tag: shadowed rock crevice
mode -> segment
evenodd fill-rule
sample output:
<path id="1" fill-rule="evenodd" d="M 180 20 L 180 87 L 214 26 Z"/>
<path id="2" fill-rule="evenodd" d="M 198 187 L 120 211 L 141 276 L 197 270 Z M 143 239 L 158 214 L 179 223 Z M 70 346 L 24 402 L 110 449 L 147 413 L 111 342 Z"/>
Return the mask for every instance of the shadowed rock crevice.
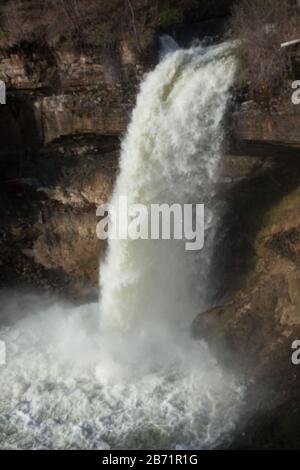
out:
<path id="1" fill-rule="evenodd" d="M 298 418 L 292 407 L 299 412 L 300 404 L 298 393 L 300 381 L 300 369 L 291 363 L 293 341 L 300 337 L 300 270 L 299 257 L 300 223 L 299 219 L 300 201 L 300 165 L 298 156 L 288 155 L 286 159 L 278 157 L 283 149 L 279 148 L 276 157 L 270 160 L 266 168 L 261 168 L 249 178 L 223 190 L 222 196 L 226 198 L 226 211 L 222 221 L 214 258 L 214 276 L 218 279 L 220 306 L 199 315 L 193 323 L 192 332 L 194 337 L 206 340 L 211 349 L 225 367 L 245 376 L 248 384 L 245 409 L 242 417 L 237 440 L 233 446 L 240 448 L 267 448 L 297 446 L 300 440 L 293 435 Z M 268 435 L 271 424 L 278 426 Z"/>
<path id="2" fill-rule="evenodd" d="M 222 187 L 218 197 L 224 204 L 224 213 L 219 227 L 213 265 L 213 276 L 219 280 L 219 297 L 228 296 L 244 284 L 250 272 L 254 270 L 259 260 L 259 255 L 256 248 L 260 240 L 261 233 L 267 222 L 266 217 L 270 210 L 275 207 L 287 196 L 299 187 L 300 181 L 300 165 L 298 157 L 290 156 L 288 160 L 276 157 L 269 159 L 265 159 L 263 165 L 251 175 L 230 187 Z M 280 148 L 276 151 L 281 152 Z"/>

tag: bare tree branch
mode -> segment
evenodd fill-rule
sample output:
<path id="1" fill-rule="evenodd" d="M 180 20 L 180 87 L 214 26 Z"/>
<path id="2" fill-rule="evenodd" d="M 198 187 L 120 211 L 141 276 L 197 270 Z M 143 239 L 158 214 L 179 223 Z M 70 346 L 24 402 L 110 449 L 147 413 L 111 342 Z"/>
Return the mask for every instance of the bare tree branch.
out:
<path id="1" fill-rule="evenodd" d="M 135 14 L 131 1 L 132 0 L 127 0 L 128 5 L 131 13 L 132 21 L 132 25 L 135 37 L 138 50 L 140 50 L 141 49 L 140 44 L 139 37 L 137 31 L 136 25 Z"/>

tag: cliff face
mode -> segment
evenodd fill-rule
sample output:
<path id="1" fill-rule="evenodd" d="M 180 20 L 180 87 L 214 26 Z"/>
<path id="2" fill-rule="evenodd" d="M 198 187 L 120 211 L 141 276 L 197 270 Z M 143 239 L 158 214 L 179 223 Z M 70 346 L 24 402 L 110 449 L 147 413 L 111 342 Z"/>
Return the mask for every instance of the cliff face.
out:
<path id="1" fill-rule="evenodd" d="M 97 56 L 56 52 L 54 61 L 47 51 L 33 53 L 31 57 L 4 51 L 0 57 L 0 72 L 8 86 L 8 104 L 0 108 L 0 130 L 2 145 L 0 152 L 0 163 L 2 172 L 1 204 L 4 215 L 1 222 L 3 235 L 2 244 L 3 255 L 1 281 L 4 286 L 9 280 L 34 284 L 43 287 L 50 287 L 64 291 L 69 289 L 72 294 L 85 292 L 97 285 L 98 260 L 103 247 L 102 243 L 96 239 L 96 207 L 109 199 L 117 170 L 120 139 L 125 131 L 140 79 L 146 68 L 145 64 L 139 63 L 133 52 L 123 43 L 122 67 L 114 70 L 114 64 L 104 64 Z"/>
<path id="2" fill-rule="evenodd" d="M 74 18 L 68 16 L 69 10 L 61 6 L 60 12 L 66 16 L 53 23 L 46 2 L 33 2 L 29 0 L 14 4 L 8 1 L 0 7 L 0 78 L 6 82 L 8 94 L 7 105 L 0 107 L 0 165 L 2 178 L 0 203 L 2 211 L 0 248 L 3 253 L 0 278 L 1 286 L 26 284 L 80 296 L 88 294 L 97 286 L 99 256 L 104 252 L 105 245 L 96 239 L 96 207 L 109 199 L 117 173 L 120 141 L 125 132 L 141 79 L 157 60 L 158 35 L 169 30 L 188 41 L 189 35 L 183 25 L 171 25 L 169 21 L 175 13 L 193 22 L 193 36 L 206 36 L 213 23 L 214 35 L 222 28 L 223 18 L 229 11 L 229 2 L 201 2 L 201 8 L 189 2 L 154 2 L 143 0 L 134 0 L 135 24 L 125 2 L 103 2 L 103 13 L 108 27 L 99 30 L 95 39 L 91 28 L 98 26 L 91 15 L 94 5 L 84 0 L 77 1 L 80 11 L 77 27 L 84 27 L 85 16 L 91 24 L 85 32 L 85 45 L 76 46 L 79 30 L 73 37 Z M 108 38 L 113 41 L 112 49 L 105 49 Z M 118 23 L 114 20 L 117 13 L 121 15 Z M 97 46 L 90 42 L 97 38 Z"/>
<path id="3" fill-rule="evenodd" d="M 37 133 L 41 143 L 45 145 L 65 136 L 76 134 L 118 135 L 126 129 L 127 116 L 136 90 L 136 86 L 145 69 L 142 65 L 137 63 L 137 58 L 125 48 L 121 57 L 121 69 L 119 62 L 109 64 L 101 62 L 101 58 L 91 55 L 79 54 L 57 51 L 50 54 L 49 50 L 34 53 L 29 57 L 25 54 L 3 54 L 0 58 L 0 74 L 8 85 L 10 90 L 19 96 L 28 97 L 27 106 L 31 106 L 31 112 L 35 120 Z M 51 54 L 55 56 L 54 60 Z"/>
<path id="4" fill-rule="evenodd" d="M 2 205 L 5 216 L 2 222 L 4 236 L 2 244 L 5 255 L 2 267 L 2 284 L 6 283 L 8 279 L 34 282 L 43 287 L 53 283 L 53 271 L 59 279 L 58 284 L 64 292 L 67 285 L 77 290 L 79 285 L 96 286 L 98 259 L 104 245 L 95 239 L 96 207 L 109 199 L 117 172 L 120 140 L 125 132 L 140 80 L 152 64 L 141 60 L 128 44 L 122 42 L 120 49 L 120 62 L 103 63 L 98 55 L 45 50 L 28 54 L 3 50 L 0 59 L 0 71 L 8 86 L 8 104 L 0 108 L 0 131 L 2 144 L 0 163 L 3 177 L 2 194 Z M 256 174 L 268 174 L 278 164 L 289 167 L 289 160 L 298 155 L 297 123 L 299 119 L 299 108 L 288 101 L 277 105 L 271 112 L 261 110 L 252 102 L 245 103 L 235 112 L 232 125 L 234 135 L 224 163 L 221 197 L 231 198 L 232 187 L 240 188 L 243 181 L 252 181 Z M 230 273 L 237 269 L 235 263 L 231 266 L 224 260 L 224 268 L 229 288 L 237 282 Z M 240 263 L 242 267 L 249 262 L 246 254 Z M 254 188 L 252 204 L 256 204 Z M 80 233 L 79 227 L 86 227 Z"/>
<path id="5" fill-rule="evenodd" d="M 242 420 L 240 437 L 234 445 L 243 448 L 247 447 L 254 448 L 299 447 L 299 440 L 294 434 L 300 407 L 300 403 L 297 391 L 300 383 L 300 368 L 292 364 L 292 343 L 300 336 L 300 282 L 299 271 L 300 223 L 299 219 L 300 191 L 299 137 L 297 137 L 297 125 L 300 109 L 288 100 L 273 111 L 264 112 L 251 103 L 245 104 L 236 115 L 235 130 L 236 139 L 228 165 L 224 170 L 231 177 L 221 189 L 220 197 L 226 201 L 227 209 L 221 230 L 222 234 L 215 251 L 216 266 L 214 274 L 219 281 L 219 306 L 209 311 L 199 314 L 193 324 L 192 331 L 196 338 L 205 339 L 224 366 L 235 370 L 246 377 L 248 385 L 245 414 Z M 245 174 L 241 179 L 236 179 L 236 172 Z"/>
<path id="6" fill-rule="evenodd" d="M 72 52 L 59 47 L 19 48 L 2 46 L 0 56 L 0 77 L 4 78 L 8 88 L 8 104 L 0 107 L 0 166 L 1 170 L 0 205 L 2 211 L 0 237 L 1 260 L 0 283 L 2 287 L 24 284 L 80 297 L 96 294 L 99 258 L 104 255 L 105 245 L 96 238 L 96 207 L 110 198 L 117 173 L 121 139 L 126 129 L 140 80 L 156 59 L 156 39 L 152 41 L 147 57 L 142 58 L 125 38 L 118 45 L 117 57 L 104 57 L 93 50 Z M 197 317 L 193 325 L 194 337 L 204 338 L 225 365 L 255 379 L 260 398 L 250 386 L 248 402 L 262 418 L 253 424 L 245 415 L 245 424 L 248 434 L 237 444 L 243 446 L 269 446 L 262 436 L 278 423 L 275 407 L 280 417 L 285 416 L 289 428 L 295 417 L 287 407 L 293 399 L 295 403 L 295 411 L 300 410 L 297 388 L 300 381 L 298 369 L 291 365 L 291 343 L 300 335 L 300 222 L 298 217 L 300 206 L 300 142 L 298 129 L 300 125 L 300 107 L 291 104 L 287 82 L 287 100 L 274 105 L 271 111 L 263 110 L 252 102 L 242 103 L 234 113 L 232 125 L 233 135 L 225 157 L 223 171 L 219 186 L 219 199 L 226 202 L 226 210 L 216 248 L 212 274 L 219 287 L 220 306 Z M 228 14 L 228 2 L 211 2 L 203 2 L 202 18 L 210 19 Z M 280 433 L 271 437 L 275 443 L 283 438 Z M 205 23 L 194 29 L 206 32 Z"/>
<path id="7" fill-rule="evenodd" d="M 253 177 L 252 181 L 243 180 L 232 194 L 232 204 L 238 212 L 231 214 L 233 224 L 227 238 L 227 254 L 230 258 L 227 262 L 227 270 L 232 269 L 231 274 L 234 285 L 241 288 L 232 295 L 219 307 L 198 315 L 193 324 L 193 335 L 197 338 L 205 339 L 224 366 L 235 370 L 244 376 L 248 386 L 245 411 L 241 422 L 240 435 L 234 445 L 243 448 L 299 448 L 299 434 L 295 432 L 299 425 L 299 412 L 300 408 L 299 395 L 300 371 L 298 366 L 292 364 L 292 343 L 300 337 L 300 300 L 299 253 L 300 233 L 299 214 L 300 202 L 299 183 L 300 168 L 298 159 L 291 158 L 288 165 L 279 165 Z M 233 202 L 238 197 L 239 203 Z"/>

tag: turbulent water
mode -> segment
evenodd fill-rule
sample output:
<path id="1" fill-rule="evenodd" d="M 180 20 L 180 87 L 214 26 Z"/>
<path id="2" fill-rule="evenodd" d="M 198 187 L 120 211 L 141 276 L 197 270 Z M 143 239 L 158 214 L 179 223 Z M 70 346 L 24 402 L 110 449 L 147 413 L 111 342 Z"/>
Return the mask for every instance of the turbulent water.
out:
<path id="1" fill-rule="evenodd" d="M 172 45 L 156 69 L 147 76 L 141 88 L 128 132 L 122 147 L 121 168 L 113 199 L 116 203 L 120 195 L 127 196 L 129 203 L 207 203 L 206 220 L 207 241 L 202 253 L 186 252 L 182 241 L 110 241 L 107 258 L 101 269 L 100 281 L 101 295 L 99 303 L 76 308 L 35 298 L 11 298 L 4 308 L 12 320 L 14 311 L 24 316 L 0 331 L 0 339 L 7 343 L 7 365 L 0 368 L 0 448 L 90 448 L 95 449 L 126 448 L 210 448 L 222 444 L 234 429 L 242 399 L 243 389 L 235 378 L 222 370 L 208 351 L 204 343 L 191 341 L 189 334 L 190 321 L 197 312 L 210 306 L 213 285 L 209 273 L 216 213 L 210 205 L 221 161 L 223 133 L 222 125 L 235 70 L 230 43 L 203 50 L 201 47 L 175 51 Z"/>
<path id="2" fill-rule="evenodd" d="M 148 206 L 152 203 L 206 204 L 206 226 L 211 225 L 213 214 L 209 204 L 213 196 L 215 183 L 219 175 L 223 137 L 223 119 L 235 70 L 234 62 L 231 56 L 232 45 L 225 44 L 205 50 L 200 47 L 170 52 L 143 83 L 126 137 L 123 143 L 121 161 L 121 169 L 112 202 L 116 208 L 120 197 L 126 196 L 129 205 L 141 203 Z M 107 261 L 101 269 L 101 279 L 102 293 L 100 307 L 103 328 L 130 328 L 138 322 L 144 327 L 146 322 L 166 322 L 168 330 L 171 325 L 186 320 L 190 322 L 197 311 L 204 307 L 210 286 L 207 280 L 211 255 L 211 235 L 208 230 L 203 253 L 185 251 L 185 243 L 177 240 L 172 241 L 142 240 L 111 240 Z"/>

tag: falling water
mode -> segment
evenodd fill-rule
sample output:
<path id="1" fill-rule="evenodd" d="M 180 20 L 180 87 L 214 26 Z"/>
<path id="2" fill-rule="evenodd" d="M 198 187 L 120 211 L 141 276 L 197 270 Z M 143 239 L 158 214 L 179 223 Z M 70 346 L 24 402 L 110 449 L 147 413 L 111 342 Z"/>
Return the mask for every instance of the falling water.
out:
<path id="1" fill-rule="evenodd" d="M 99 323 L 99 305 L 93 304 L 76 308 L 56 303 L 48 304 L 37 298 L 12 298 L 6 305 L 6 312 L 30 311 L 30 315 L 0 330 L 0 339 L 7 343 L 7 365 L 0 367 L 0 447 L 7 449 L 32 448 L 36 449 L 71 448 L 107 449 L 112 448 L 212 448 L 223 443 L 233 430 L 238 417 L 243 391 L 236 378 L 221 369 L 203 342 L 191 342 L 189 334 L 190 321 L 197 312 L 209 306 L 209 292 L 214 290 L 208 275 L 216 214 L 211 204 L 222 155 L 223 121 L 235 69 L 230 43 L 208 49 L 171 50 L 142 84 L 127 135 L 123 142 L 120 172 L 112 202 L 116 203 L 120 195 L 127 195 L 129 203 L 142 203 L 148 206 L 152 203 L 206 203 L 206 245 L 201 253 L 187 252 L 182 241 L 136 240 L 110 240 L 107 258 L 101 269 L 100 328 Z"/>
<path id="2" fill-rule="evenodd" d="M 143 204 L 149 207 L 151 203 L 184 204 L 206 203 L 206 227 L 210 226 L 216 217 L 211 206 L 216 181 L 219 175 L 223 137 L 223 120 L 235 71 L 231 44 L 224 44 L 205 50 L 200 47 L 169 52 L 166 57 L 146 79 L 142 85 L 126 138 L 122 144 L 121 169 L 112 202 L 116 208 L 121 197 L 126 196 L 129 204 Z M 168 325 L 185 319 L 190 322 L 197 311 L 206 307 L 207 293 L 209 289 L 208 274 L 211 255 L 211 234 L 207 231 L 204 253 L 186 252 L 184 242 L 148 240 L 110 240 L 108 257 L 101 271 L 101 285 L 102 289 L 100 307 L 103 329 L 112 327 L 129 328 L 138 323 L 166 321 Z M 171 48 L 167 41 L 167 52 Z"/>

